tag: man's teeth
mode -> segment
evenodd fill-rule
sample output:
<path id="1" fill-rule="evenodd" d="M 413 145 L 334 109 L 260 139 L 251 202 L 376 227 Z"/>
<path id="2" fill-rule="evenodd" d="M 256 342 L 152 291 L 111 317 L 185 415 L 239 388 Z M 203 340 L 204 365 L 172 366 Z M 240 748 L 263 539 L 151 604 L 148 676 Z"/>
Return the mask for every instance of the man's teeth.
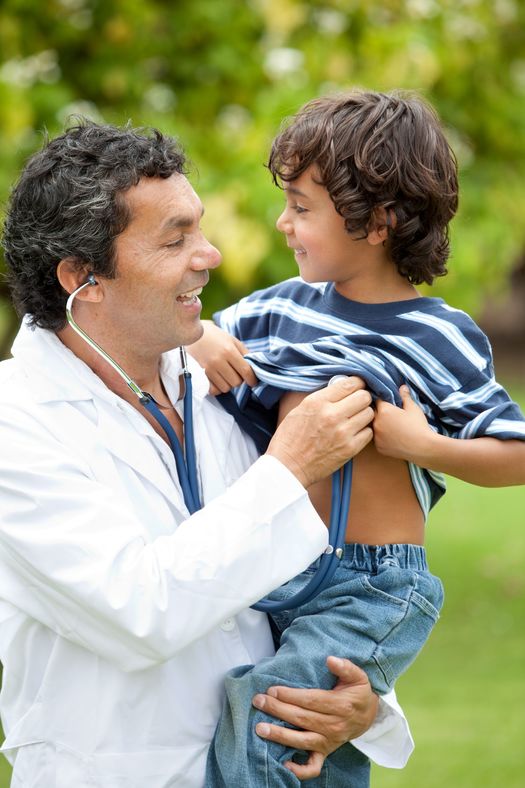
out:
<path id="1" fill-rule="evenodd" d="M 176 300 L 187 301 L 192 300 L 198 297 L 202 292 L 203 288 L 201 287 L 195 289 L 179 295 Z"/>

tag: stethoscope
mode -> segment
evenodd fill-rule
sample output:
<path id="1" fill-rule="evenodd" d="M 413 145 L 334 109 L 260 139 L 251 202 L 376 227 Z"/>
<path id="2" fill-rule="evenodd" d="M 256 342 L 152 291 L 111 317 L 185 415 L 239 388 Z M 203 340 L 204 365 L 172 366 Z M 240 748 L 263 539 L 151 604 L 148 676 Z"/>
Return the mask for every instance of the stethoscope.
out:
<path id="1" fill-rule="evenodd" d="M 202 508 L 200 494 L 194 434 L 192 398 L 192 380 L 184 347 L 179 347 L 184 381 L 183 412 L 184 420 L 184 448 L 171 424 L 161 410 L 161 405 L 147 392 L 143 391 L 112 357 L 76 323 L 71 312 L 75 297 L 85 288 L 96 284 L 95 276 L 91 272 L 85 282 L 70 294 L 66 303 L 66 318 L 69 325 L 86 343 L 114 369 L 138 398 L 140 403 L 156 420 L 165 432 L 175 459 L 178 477 L 186 506 L 191 515 Z M 342 557 L 350 499 L 352 479 L 352 463 L 350 459 L 343 468 L 332 475 L 331 513 L 329 531 L 329 545 L 319 560 L 319 566 L 308 583 L 293 597 L 280 601 L 264 599 L 251 606 L 255 610 L 272 613 L 295 608 L 311 600 L 327 587 Z"/>

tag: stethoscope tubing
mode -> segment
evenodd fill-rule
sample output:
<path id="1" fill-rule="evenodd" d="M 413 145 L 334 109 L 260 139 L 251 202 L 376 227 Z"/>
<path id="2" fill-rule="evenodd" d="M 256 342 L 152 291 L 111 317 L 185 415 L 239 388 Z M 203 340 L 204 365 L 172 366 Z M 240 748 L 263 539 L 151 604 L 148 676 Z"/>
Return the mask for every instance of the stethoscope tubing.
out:
<path id="1" fill-rule="evenodd" d="M 74 297 L 86 287 L 96 284 L 93 274 L 89 274 L 87 281 L 71 293 L 66 302 L 66 318 L 72 329 L 100 356 L 114 369 L 138 398 L 143 407 L 154 417 L 166 434 L 174 457 L 179 481 L 186 506 L 191 515 L 202 508 L 199 489 L 193 418 L 191 373 L 188 368 L 185 349 L 180 347 L 185 389 L 183 400 L 184 432 L 184 451 L 175 431 L 155 400 L 148 392 L 143 391 L 113 358 L 77 324 L 73 317 L 72 308 Z M 253 605 L 253 609 L 267 613 L 273 613 L 295 608 L 310 601 L 324 589 L 332 579 L 343 553 L 351 490 L 353 462 L 349 460 L 342 469 L 332 474 L 331 512 L 329 530 L 329 546 L 320 558 L 318 568 L 309 582 L 296 594 L 288 599 L 278 600 L 263 599 Z"/>
<path id="2" fill-rule="evenodd" d="M 185 348 L 180 348 L 185 388 L 183 402 L 184 426 L 184 452 L 176 433 L 169 421 L 161 411 L 153 396 L 141 389 L 138 385 L 112 357 L 77 324 L 72 313 L 72 307 L 75 296 L 86 287 L 96 284 L 94 277 L 91 273 L 86 282 L 69 295 L 66 305 L 66 318 L 72 329 L 99 355 L 110 364 L 137 397 L 142 405 L 156 420 L 166 433 L 175 460 L 178 476 L 186 507 L 191 515 L 201 508 L 193 425 L 192 402 L 192 389 L 191 374 L 188 369 Z"/>
<path id="3" fill-rule="evenodd" d="M 308 583 L 296 594 L 286 599 L 278 600 L 264 599 L 252 605 L 253 609 L 270 614 L 294 609 L 311 601 L 329 584 L 333 577 L 343 554 L 351 490 L 353 461 L 349 460 L 341 470 L 336 472 L 332 476 L 332 502 L 329 531 L 330 545 L 319 560 L 319 566 Z"/>

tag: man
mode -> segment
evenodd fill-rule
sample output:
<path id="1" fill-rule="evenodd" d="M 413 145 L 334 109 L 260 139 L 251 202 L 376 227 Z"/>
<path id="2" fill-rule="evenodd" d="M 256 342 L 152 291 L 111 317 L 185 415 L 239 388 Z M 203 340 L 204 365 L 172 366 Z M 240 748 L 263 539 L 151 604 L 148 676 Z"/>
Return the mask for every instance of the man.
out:
<path id="1" fill-rule="evenodd" d="M 3 749 L 14 766 L 12 785 L 36 788 L 97 786 L 131 788 L 203 785 L 207 749 L 219 714 L 222 679 L 229 668 L 264 657 L 273 650 L 266 618 L 248 607 L 307 566 L 326 547 L 326 531 L 309 502 L 304 488 L 338 467 L 371 439 L 369 395 L 351 378 L 312 395 L 280 425 L 265 456 L 257 459 L 253 445 L 210 397 L 203 372 L 192 362 L 194 425 L 202 509 L 189 517 L 166 434 L 113 369 L 65 323 L 65 299 L 93 275 L 92 284 L 78 292 L 74 308 L 76 322 L 156 401 L 180 440 L 183 436 L 177 347 L 194 342 L 201 334 L 199 294 L 221 257 L 199 230 L 203 207 L 184 174 L 184 157 L 173 141 L 161 135 L 83 123 L 50 142 L 30 160 L 13 192 L 4 230 L 4 246 L 14 301 L 25 318 L 10 359 L 0 367 L 0 486 L 2 505 L 0 528 L 0 659 L 4 666 L 1 718 L 7 735 Z M 341 683 L 334 692 L 282 691 L 264 698 L 268 711 L 307 730 L 300 734 L 274 725 L 266 735 L 280 741 L 300 735 L 307 750 L 322 737 L 328 750 L 367 729 L 379 705 L 362 674 L 348 663 L 330 662 Z M 405 761 L 411 740 L 394 701 L 387 699 L 359 746 L 382 763 Z"/>

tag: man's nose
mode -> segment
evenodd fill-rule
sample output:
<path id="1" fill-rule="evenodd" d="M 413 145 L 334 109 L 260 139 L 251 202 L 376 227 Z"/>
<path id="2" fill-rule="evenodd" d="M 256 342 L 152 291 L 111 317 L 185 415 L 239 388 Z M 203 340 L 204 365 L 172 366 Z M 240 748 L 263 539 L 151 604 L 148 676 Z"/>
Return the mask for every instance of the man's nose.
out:
<path id="1" fill-rule="evenodd" d="M 193 255 L 192 266 L 197 269 L 212 269 L 218 267 L 222 260 L 222 256 L 218 249 L 204 237 L 203 238 L 199 250 Z"/>

